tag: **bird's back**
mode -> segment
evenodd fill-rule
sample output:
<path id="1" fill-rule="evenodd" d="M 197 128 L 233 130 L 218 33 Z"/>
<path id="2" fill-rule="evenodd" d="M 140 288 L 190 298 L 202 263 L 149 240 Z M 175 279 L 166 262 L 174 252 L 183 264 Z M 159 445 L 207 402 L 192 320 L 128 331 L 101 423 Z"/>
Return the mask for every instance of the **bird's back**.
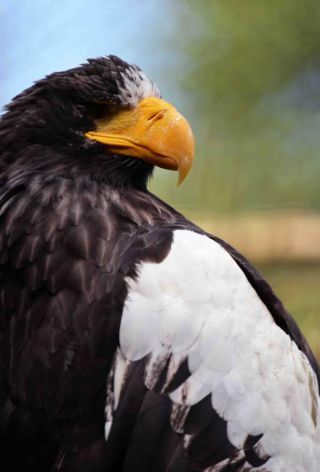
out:
<path id="1" fill-rule="evenodd" d="M 189 380 L 192 373 L 190 357 L 197 340 L 213 348 L 211 362 L 214 371 L 220 343 L 214 319 L 209 317 L 207 328 L 201 311 L 208 303 L 202 304 L 206 289 L 211 297 L 225 292 L 221 314 L 226 313 L 234 301 L 223 286 L 219 272 L 227 259 L 243 284 L 250 286 L 249 293 L 266 297 L 263 303 L 269 303 L 268 323 L 283 334 L 282 340 L 291 345 L 285 330 L 306 354 L 314 366 L 314 361 L 299 331 L 265 283 L 243 258 L 229 248 L 224 249 L 177 213 L 148 193 L 138 192 L 128 195 L 92 182 L 57 177 L 41 183 L 31 179 L 24 187 L 4 189 L 2 197 L 0 232 L 2 242 L 1 271 L 1 454 L 8 471 L 29 463 L 36 470 L 184 471 L 201 470 L 243 470 L 243 466 L 262 467 L 270 457 L 255 451 L 262 434 L 247 434 L 242 438 L 243 448 L 236 447 L 229 434 L 230 420 L 213 400 L 212 387 L 197 386 Z M 234 326 L 241 326 L 241 315 L 234 307 Z M 164 341 L 157 339 L 154 326 L 164 330 Z M 208 260 L 209 279 L 205 280 L 202 265 Z M 211 245 L 218 245 L 223 255 L 218 259 Z M 223 461 L 233 462 L 233 469 L 222 469 Z M 193 239 L 186 245 L 182 240 L 187 232 Z M 173 339 L 182 343 L 180 348 L 172 350 Z M 254 303 L 264 306 L 257 295 Z M 152 289 L 155 283 L 155 294 L 143 292 Z M 135 305 L 134 298 L 145 296 Z M 305 356 L 294 346 L 296 355 Z M 270 357 L 271 365 L 280 359 Z M 242 326 L 250 336 L 250 327 Z M 310 384 L 313 375 L 309 365 Z M 184 302 L 182 309 L 174 305 Z M 190 306 L 185 306 L 190 294 Z M 183 301 L 175 293 L 178 289 Z M 163 275 L 155 276 L 157 269 Z M 317 408 L 318 400 L 311 405 Z"/>

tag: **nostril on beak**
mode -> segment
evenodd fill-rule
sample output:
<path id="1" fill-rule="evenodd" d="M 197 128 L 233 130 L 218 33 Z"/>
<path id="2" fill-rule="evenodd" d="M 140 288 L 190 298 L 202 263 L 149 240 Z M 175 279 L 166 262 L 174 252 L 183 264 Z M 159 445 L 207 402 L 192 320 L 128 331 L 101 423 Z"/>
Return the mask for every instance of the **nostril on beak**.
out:
<path id="1" fill-rule="evenodd" d="M 155 121 L 163 117 L 163 116 L 165 112 L 164 110 L 160 110 L 160 111 L 155 112 L 151 114 L 147 121 Z"/>

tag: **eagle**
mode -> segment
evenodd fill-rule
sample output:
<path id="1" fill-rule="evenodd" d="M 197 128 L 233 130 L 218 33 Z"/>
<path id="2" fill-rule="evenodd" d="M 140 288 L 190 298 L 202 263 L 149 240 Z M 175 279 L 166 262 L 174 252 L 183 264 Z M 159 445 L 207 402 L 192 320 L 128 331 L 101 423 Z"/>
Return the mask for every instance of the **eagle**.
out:
<path id="1" fill-rule="evenodd" d="M 48 75 L 14 98 L 1 117 L 0 134 L 0 466 L 3 471 L 96 472 L 317 472 L 320 464 L 320 423 L 319 370 L 316 359 L 297 325 L 262 277 L 244 257 L 222 240 L 205 232 L 150 192 L 146 186 L 156 166 L 178 172 L 181 183 L 190 170 L 194 154 L 194 138 L 188 121 L 169 103 L 163 100 L 157 87 L 140 68 L 112 55 L 90 60 L 77 68 Z"/>

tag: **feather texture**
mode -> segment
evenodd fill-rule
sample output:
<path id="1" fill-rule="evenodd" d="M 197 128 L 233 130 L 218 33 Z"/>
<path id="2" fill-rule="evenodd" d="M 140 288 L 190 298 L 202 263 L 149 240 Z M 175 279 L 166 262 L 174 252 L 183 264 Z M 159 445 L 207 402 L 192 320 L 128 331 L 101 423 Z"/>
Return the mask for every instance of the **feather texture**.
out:
<path id="1" fill-rule="evenodd" d="M 119 108 L 135 106 L 143 97 L 160 95 L 156 87 L 137 66 L 131 65 L 114 56 L 91 60 L 76 69 L 52 74 L 17 96 L 8 107 L 0 122 L 0 467 L 8 472 L 23 470 L 59 472 L 250 472 L 315 472 L 319 461 L 319 367 L 307 343 L 296 324 L 261 275 L 232 247 L 203 231 L 147 191 L 147 181 L 154 167 L 138 159 L 112 154 L 101 144 L 87 141 L 84 133 L 95 128 L 96 118 L 112 116 Z"/>
<path id="2" fill-rule="evenodd" d="M 129 289 L 120 327 L 120 350 L 116 356 L 121 365 L 145 360 L 144 383 L 148 390 L 163 392 L 171 401 L 171 424 L 173 429 L 187 438 L 186 453 L 198 467 L 210 466 L 213 471 L 234 463 L 235 470 L 292 471 L 316 471 L 320 458 L 320 432 L 319 391 L 316 377 L 308 360 L 286 333 L 276 325 L 271 315 L 237 265 L 222 247 L 205 236 L 188 231 L 176 230 L 169 255 L 160 264 L 144 263 L 140 266 L 138 279 L 128 279 Z M 167 388 L 172 375 L 187 358 L 189 376 L 172 390 Z M 194 409 L 209 398 L 214 416 L 204 424 L 200 417 L 198 432 L 197 423 L 198 419 Z M 125 373 L 115 379 L 114 388 L 117 392 L 126 390 Z M 196 433 L 189 434 L 191 417 Z M 246 458 L 235 469 L 238 457 Z M 206 410 L 209 419 L 210 408 L 206 402 Z"/>

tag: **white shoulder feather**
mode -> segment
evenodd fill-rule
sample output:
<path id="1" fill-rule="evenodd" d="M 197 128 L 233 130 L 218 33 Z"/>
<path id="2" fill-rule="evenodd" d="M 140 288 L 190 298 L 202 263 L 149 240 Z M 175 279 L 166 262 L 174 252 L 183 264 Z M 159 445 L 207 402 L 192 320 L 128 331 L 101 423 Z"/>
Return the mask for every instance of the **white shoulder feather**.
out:
<path id="1" fill-rule="evenodd" d="M 183 423 L 188 409 L 210 394 L 212 407 L 227 423 L 227 433 L 229 442 L 241 452 L 248 435 L 262 437 L 255 446 L 258 456 L 269 458 L 261 468 L 244 464 L 244 470 L 253 470 L 297 472 L 317 472 L 320 462 L 320 431 L 319 392 L 316 378 L 307 358 L 285 332 L 274 321 L 270 313 L 231 256 L 217 243 L 205 236 L 186 230 L 176 230 L 170 252 L 163 262 L 158 264 L 145 262 L 140 265 L 138 277 L 134 280 L 127 278 L 129 290 L 122 317 L 120 332 L 120 346 L 115 362 L 113 377 L 115 397 L 113 406 L 107 405 L 107 431 L 111 426 L 112 411 L 116 408 L 125 376 L 126 366 L 147 356 L 145 383 L 148 389 L 153 389 L 164 365 L 169 363 L 163 388 L 165 390 L 181 363 L 186 360 L 191 374 L 184 382 L 168 394 L 173 404 L 171 423 L 176 430 L 183 433 Z M 208 470 L 219 471 L 222 463 Z M 186 445 L 193 437 L 185 437 Z"/>

